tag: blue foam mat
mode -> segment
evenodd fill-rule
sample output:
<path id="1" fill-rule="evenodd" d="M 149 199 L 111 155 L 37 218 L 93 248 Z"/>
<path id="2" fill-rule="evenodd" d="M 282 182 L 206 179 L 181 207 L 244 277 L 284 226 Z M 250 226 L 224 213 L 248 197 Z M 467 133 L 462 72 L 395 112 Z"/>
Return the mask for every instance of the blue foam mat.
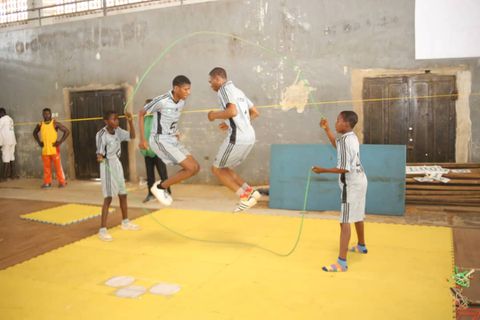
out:
<path id="1" fill-rule="evenodd" d="M 330 145 L 308 144 L 276 144 L 271 146 L 270 183 L 270 201 L 269 206 L 273 208 L 299 210 L 303 208 L 305 186 L 308 170 L 314 165 L 330 168 L 336 166 L 336 150 Z M 405 210 L 405 183 L 406 149 L 405 145 L 360 145 L 360 151 L 362 164 L 367 174 L 368 184 L 366 211 L 371 214 L 404 215 Z M 340 210 L 340 189 L 338 183 L 338 174 L 313 174 L 307 206 L 307 210 Z"/>

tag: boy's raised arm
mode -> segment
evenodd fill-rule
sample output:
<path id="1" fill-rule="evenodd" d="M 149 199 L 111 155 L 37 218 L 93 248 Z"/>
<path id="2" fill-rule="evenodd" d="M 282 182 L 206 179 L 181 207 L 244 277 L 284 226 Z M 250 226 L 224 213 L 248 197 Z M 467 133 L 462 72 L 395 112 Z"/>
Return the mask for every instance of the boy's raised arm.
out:
<path id="1" fill-rule="evenodd" d="M 329 127 L 328 121 L 326 118 L 322 118 L 320 122 L 320 126 L 324 129 L 330 142 L 335 149 L 336 147 L 336 142 L 335 137 L 333 133 Z"/>
<path id="2" fill-rule="evenodd" d="M 135 139 L 135 130 L 133 122 L 133 117 L 131 113 L 129 112 L 125 112 L 125 116 L 128 122 L 129 127 L 130 139 Z"/>
<path id="3" fill-rule="evenodd" d="M 140 139 L 139 148 L 144 150 L 148 149 L 148 145 L 146 139 L 145 141 L 144 120 L 145 114 L 148 112 L 143 109 L 141 109 L 138 116 L 139 120 L 139 131 Z"/>

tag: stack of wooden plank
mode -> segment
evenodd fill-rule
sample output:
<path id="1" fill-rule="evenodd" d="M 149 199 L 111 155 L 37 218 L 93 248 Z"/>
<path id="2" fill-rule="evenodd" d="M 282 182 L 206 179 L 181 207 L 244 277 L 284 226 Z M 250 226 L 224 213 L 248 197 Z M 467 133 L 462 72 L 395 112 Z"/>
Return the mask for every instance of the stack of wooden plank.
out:
<path id="1" fill-rule="evenodd" d="M 451 171 L 441 176 L 450 179 L 446 184 L 440 181 L 420 182 L 414 179 L 416 177 L 421 177 L 425 174 L 407 174 L 406 179 L 406 203 L 409 204 L 466 206 L 475 206 L 480 207 L 480 163 L 408 163 L 407 166 L 431 166 L 435 165 L 440 166 L 445 169 L 455 170 L 462 169 L 466 169 L 471 172 L 465 173 L 455 173 Z"/>

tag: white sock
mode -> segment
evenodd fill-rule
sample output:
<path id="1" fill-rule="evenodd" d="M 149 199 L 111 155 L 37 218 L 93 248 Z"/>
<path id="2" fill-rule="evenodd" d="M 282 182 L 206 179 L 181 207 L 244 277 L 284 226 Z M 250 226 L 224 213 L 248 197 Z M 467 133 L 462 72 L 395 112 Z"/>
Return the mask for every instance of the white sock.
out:
<path id="1" fill-rule="evenodd" d="M 236 193 L 239 197 L 244 193 L 244 189 L 243 188 L 239 188 L 236 192 Z"/>
<path id="2" fill-rule="evenodd" d="M 246 183 L 246 182 L 242 185 L 242 189 L 245 190 L 246 190 L 251 186 Z"/>
<path id="3" fill-rule="evenodd" d="M 123 219 L 122 222 L 122 224 L 128 224 L 129 223 L 129 219 L 127 218 L 128 219 Z"/>
<path id="4" fill-rule="evenodd" d="M 101 234 L 107 233 L 107 228 L 103 227 L 99 229 L 99 233 L 103 233 Z"/>

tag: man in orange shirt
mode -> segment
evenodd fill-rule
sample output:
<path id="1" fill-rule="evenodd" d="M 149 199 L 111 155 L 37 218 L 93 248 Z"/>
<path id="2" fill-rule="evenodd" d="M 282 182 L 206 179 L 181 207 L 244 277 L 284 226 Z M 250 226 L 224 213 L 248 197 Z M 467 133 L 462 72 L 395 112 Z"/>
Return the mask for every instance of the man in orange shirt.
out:
<path id="1" fill-rule="evenodd" d="M 45 108 L 42 112 L 44 120 L 37 125 L 33 132 L 34 138 L 42 149 L 42 157 L 44 169 L 44 182 L 41 187 L 45 189 L 51 188 L 52 180 L 51 167 L 52 161 L 56 171 L 56 175 L 60 188 L 65 187 L 66 185 L 65 176 L 61 165 L 60 146 L 66 139 L 70 133 L 68 129 L 58 122 L 52 119 L 51 109 Z M 58 140 L 58 130 L 62 131 L 63 134 L 60 140 Z"/>

